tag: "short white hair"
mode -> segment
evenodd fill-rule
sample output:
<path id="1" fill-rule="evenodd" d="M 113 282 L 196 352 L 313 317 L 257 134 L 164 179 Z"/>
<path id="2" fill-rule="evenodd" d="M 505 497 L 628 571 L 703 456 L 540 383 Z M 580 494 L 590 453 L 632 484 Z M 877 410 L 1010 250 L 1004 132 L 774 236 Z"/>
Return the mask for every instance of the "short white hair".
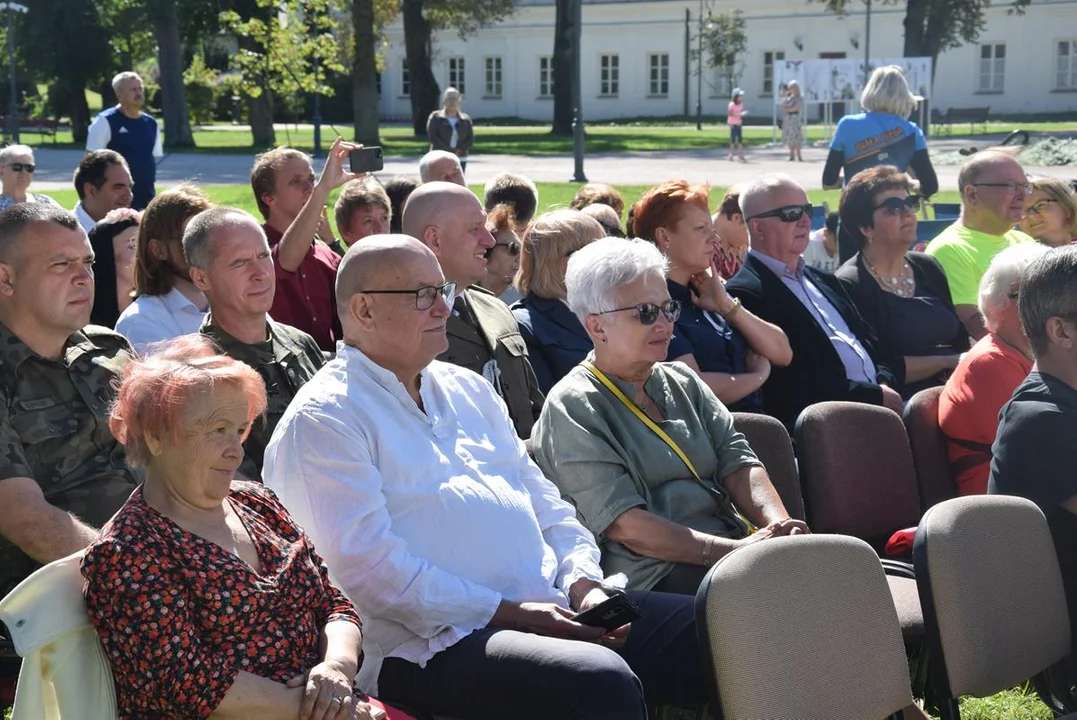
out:
<path id="1" fill-rule="evenodd" d="M 420 183 L 426 183 L 431 181 L 430 175 L 433 165 L 440 161 L 448 159 L 460 166 L 460 162 L 458 157 L 452 153 L 445 151 L 435 150 L 429 152 L 421 158 L 419 165 Z"/>
<path id="2" fill-rule="evenodd" d="M 740 189 L 739 204 L 742 215 L 746 221 L 754 215 L 767 210 L 769 195 L 777 190 L 787 187 L 803 189 L 801 185 L 790 175 L 783 173 L 778 173 L 761 176 Z"/>
<path id="3" fill-rule="evenodd" d="M 10 163 L 14 157 L 22 155 L 29 155 L 32 159 L 34 156 L 33 149 L 27 145 L 19 144 L 14 144 L 0 149 L 0 166 L 4 166 Z"/>
<path id="4" fill-rule="evenodd" d="M 918 102 L 909 87 L 902 68 L 896 65 L 889 65 L 875 69 L 868 81 L 860 97 L 860 104 L 865 110 L 892 114 L 906 120 L 916 108 Z"/>
<path id="5" fill-rule="evenodd" d="M 123 83 L 127 80 L 134 78 L 142 82 L 141 76 L 137 73 L 132 71 L 125 71 L 114 76 L 112 80 L 112 87 L 114 92 L 118 94 L 119 93 Z"/>
<path id="6" fill-rule="evenodd" d="M 614 295 L 616 289 L 648 276 L 654 276 L 665 280 L 668 268 L 667 260 L 653 243 L 640 239 L 627 239 L 608 237 L 594 241 L 572 254 L 569 260 L 566 274 L 567 302 L 582 324 L 588 315 L 617 309 Z"/>
<path id="7" fill-rule="evenodd" d="M 987 330 L 993 333 L 997 328 L 997 314 L 1010 302 L 1015 302 L 1008 297 L 1013 283 L 1020 281 L 1025 269 L 1049 250 L 1047 246 L 1033 242 L 1025 242 L 1008 247 L 995 256 L 980 281 L 978 296 L 978 307 L 984 319 Z"/>

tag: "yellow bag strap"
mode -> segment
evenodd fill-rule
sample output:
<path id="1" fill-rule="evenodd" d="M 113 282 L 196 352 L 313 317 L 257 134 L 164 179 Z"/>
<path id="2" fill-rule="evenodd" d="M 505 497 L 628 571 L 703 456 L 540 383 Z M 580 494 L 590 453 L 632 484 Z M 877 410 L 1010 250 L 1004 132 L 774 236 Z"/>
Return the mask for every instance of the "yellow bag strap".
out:
<path id="1" fill-rule="evenodd" d="M 599 369 L 593 363 L 585 362 L 585 367 L 616 397 L 650 429 L 669 446 L 672 451 L 682 460 L 697 481 L 703 482 L 691 461 L 675 441 L 664 431 L 631 400 Z"/>

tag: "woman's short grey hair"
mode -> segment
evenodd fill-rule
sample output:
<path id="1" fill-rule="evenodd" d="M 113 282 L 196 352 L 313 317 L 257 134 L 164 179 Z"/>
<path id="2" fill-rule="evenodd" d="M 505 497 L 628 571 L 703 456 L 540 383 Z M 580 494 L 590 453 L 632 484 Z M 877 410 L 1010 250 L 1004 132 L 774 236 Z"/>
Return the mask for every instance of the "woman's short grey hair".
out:
<path id="1" fill-rule="evenodd" d="M 979 288 L 978 307 L 984 318 L 985 326 L 989 332 L 996 332 L 998 325 L 998 314 L 1012 301 L 1008 296 L 1014 283 L 1019 283 L 1027 267 L 1049 250 L 1047 246 L 1036 243 L 1025 242 L 1009 247 L 999 253 L 993 258 L 989 267 L 982 277 Z"/>
<path id="2" fill-rule="evenodd" d="M 916 108 L 918 102 L 909 87 L 902 68 L 896 65 L 889 65 L 875 69 L 862 92 L 860 100 L 861 106 L 868 111 L 889 113 L 906 120 Z"/>
<path id="3" fill-rule="evenodd" d="M 27 155 L 33 158 L 33 149 L 27 145 L 19 144 L 14 144 L 0 149 L 0 166 L 5 166 L 11 163 L 13 158 L 24 155 Z"/>
<path id="4" fill-rule="evenodd" d="M 112 87 L 114 92 L 118 94 L 124 81 L 134 78 L 137 79 L 141 82 L 141 78 L 138 73 L 131 71 L 125 71 L 114 76 L 112 80 Z"/>
<path id="5" fill-rule="evenodd" d="M 261 225 L 251 214 L 242 209 L 224 206 L 217 206 L 204 211 L 194 216 L 187 224 L 184 230 L 182 241 L 183 251 L 190 267 L 207 270 L 215 255 L 216 243 L 214 237 L 215 231 L 251 225 L 264 235 Z"/>
<path id="6" fill-rule="evenodd" d="M 640 239 L 625 239 L 608 237 L 594 241 L 573 254 L 569 259 L 566 277 L 567 299 L 569 305 L 582 324 L 588 315 L 617 309 L 615 291 L 620 287 L 649 276 L 655 276 L 665 281 L 668 267 L 666 259 L 654 244 Z"/>

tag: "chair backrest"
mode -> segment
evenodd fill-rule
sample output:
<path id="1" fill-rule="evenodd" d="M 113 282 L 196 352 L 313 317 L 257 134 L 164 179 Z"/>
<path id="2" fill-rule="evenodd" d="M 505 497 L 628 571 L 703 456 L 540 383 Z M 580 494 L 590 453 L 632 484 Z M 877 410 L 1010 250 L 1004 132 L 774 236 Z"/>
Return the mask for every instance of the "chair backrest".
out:
<path id="1" fill-rule="evenodd" d="M 955 220 L 960 216 L 961 210 L 961 203 L 932 203 L 933 215 L 935 220 L 944 220 L 951 221 Z"/>
<path id="2" fill-rule="evenodd" d="M 915 474 L 909 442 L 901 419 L 889 409 L 866 404 L 834 401 L 815 404 L 805 409 L 798 419 L 795 428 L 796 449 L 807 521 L 815 532 L 846 534 L 865 539 L 880 549 L 894 531 L 916 525 L 920 516 Z"/>
<path id="3" fill-rule="evenodd" d="M 1071 634 L 1065 594 L 1054 544 L 1044 514 L 1035 504 L 1023 498 L 989 495 L 962 497 L 945 501 L 929 509 L 919 525 L 914 548 L 914 562 L 928 636 L 936 643 L 933 655 L 940 692 L 952 699 L 962 695 L 988 696 L 1023 681 L 1069 655 Z"/>
<path id="4" fill-rule="evenodd" d="M 726 556 L 709 572 L 696 595 L 697 630 L 704 653 L 708 655 L 724 720 L 758 720 L 762 718 L 788 718 L 828 720 L 866 720 L 891 716 L 912 702 L 908 667 L 897 614 L 882 567 L 873 549 L 858 539 L 833 535 L 788 536 L 755 543 Z"/>
<path id="5" fill-rule="evenodd" d="M 953 223 L 953 220 L 927 220 L 918 222 L 917 229 L 917 243 L 928 243 Z"/>
<path id="6" fill-rule="evenodd" d="M 922 511 L 942 501 L 959 496 L 956 483 L 950 468 L 947 443 L 938 422 L 939 400 L 943 390 L 942 385 L 919 391 L 907 404 L 903 419 L 911 446 Z"/>
<path id="7" fill-rule="evenodd" d="M 764 465 L 771 480 L 791 517 L 805 520 L 804 507 L 791 438 L 782 423 L 773 417 L 752 413 L 733 413 L 735 429 L 744 435 L 748 443 Z"/>

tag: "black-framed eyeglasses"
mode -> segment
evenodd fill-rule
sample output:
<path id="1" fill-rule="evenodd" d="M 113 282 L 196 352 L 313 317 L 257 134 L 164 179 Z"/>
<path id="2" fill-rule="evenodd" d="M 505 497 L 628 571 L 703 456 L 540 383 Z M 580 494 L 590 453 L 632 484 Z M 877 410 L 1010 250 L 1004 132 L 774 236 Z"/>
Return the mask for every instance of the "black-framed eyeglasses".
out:
<path id="1" fill-rule="evenodd" d="M 681 302 L 677 300 L 670 300 L 662 305 L 651 303 L 646 303 L 595 313 L 599 315 L 621 312 L 635 311 L 638 321 L 645 326 L 653 325 L 661 314 L 671 323 L 676 322 L 681 312 Z"/>
<path id="2" fill-rule="evenodd" d="M 746 220 L 769 218 L 773 217 L 779 219 L 784 223 L 794 223 L 800 221 L 804 215 L 810 216 L 813 209 L 812 203 L 807 203 L 802 205 L 790 205 L 784 206 L 751 216 Z"/>
<path id="3" fill-rule="evenodd" d="M 361 290 L 357 292 L 364 294 L 411 295 L 415 296 L 415 306 L 417 310 L 424 311 L 432 307 L 439 295 L 447 305 L 451 306 L 456 293 L 457 283 L 449 281 L 437 286 L 423 286 L 414 290 Z"/>
<path id="4" fill-rule="evenodd" d="M 16 172 L 20 172 L 25 171 L 29 173 L 33 173 L 36 169 L 36 165 L 32 163 L 11 163 L 7 165 L 12 171 Z"/>
<path id="5" fill-rule="evenodd" d="M 1046 213 L 1051 203 L 1057 203 L 1058 200 L 1051 198 L 1045 198 L 1035 203 L 1027 209 L 1024 214 L 1026 218 L 1033 215 L 1042 215 Z"/>
<path id="6" fill-rule="evenodd" d="M 1007 192 L 1014 193 L 1020 193 L 1027 194 L 1032 192 L 1034 188 L 1029 182 L 1021 183 L 1012 182 L 998 183 L 978 182 L 971 185 L 978 187 L 989 187 L 1004 188 Z"/>
<path id="7" fill-rule="evenodd" d="M 510 241 L 508 242 L 496 242 L 494 247 L 498 246 L 505 247 L 511 256 L 515 256 L 519 255 L 520 251 L 520 243 L 517 241 Z"/>
<path id="8" fill-rule="evenodd" d="M 885 199 L 880 203 L 874 206 L 873 210 L 885 209 L 889 213 L 893 215 L 900 215 L 904 212 L 908 212 L 915 213 L 919 211 L 922 201 L 922 196 L 918 195 L 909 195 L 903 198 L 899 197 L 889 197 Z"/>

